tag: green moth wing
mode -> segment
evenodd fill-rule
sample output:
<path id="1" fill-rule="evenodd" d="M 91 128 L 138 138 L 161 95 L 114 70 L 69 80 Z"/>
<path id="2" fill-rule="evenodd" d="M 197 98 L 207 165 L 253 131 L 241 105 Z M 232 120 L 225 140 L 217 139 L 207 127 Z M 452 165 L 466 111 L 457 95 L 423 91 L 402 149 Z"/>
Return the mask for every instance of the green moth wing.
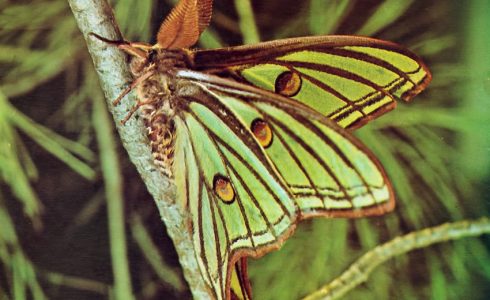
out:
<path id="1" fill-rule="evenodd" d="M 345 128 L 356 128 L 396 107 L 395 98 L 409 100 L 425 88 L 431 80 L 431 74 L 421 59 L 407 49 L 390 42 L 359 36 L 320 36 L 287 39 L 242 46 L 208 50 L 196 50 L 193 55 L 194 69 L 232 77 L 238 80 L 294 99 L 310 107 Z"/>
<path id="2" fill-rule="evenodd" d="M 243 256 L 258 257 L 273 249 L 278 248 L 293 231 L 297 222 L 302 219 L 318 215 L 355 217 L 381 214 L 392 209 L 395 204 L 392 189 L 380 164 L 363 145 L 343 129 L 314 110 L 301 103 L 273 93 L 203 73 L 181 70 L 176 73 L 178 84 L 175 97 L 179 99 L 179 111 L 174 119 L 176 131 L 174 171 L 178 200 L 187 203 L 192 220 L 192 231 L 197 260 L 206 283 L 214 290 L 217 298 L 229 299 L 229 288 L 234 264 Z M 269 136 L 261 134 L 264 128 L 269 129 Z"/>
<path id="3" fill-rule="evenodd" d="M 231 300 L 252 300 L 252 290 L 251 285 L 248 278 L 247 265 L 247 257 L 242 257 L 234 266 L 232 270 L 231 278 L 230 283 L 230 292 Z"/>
<path id="4" fill-rule="evenodd" d="M 266 156 L 238 120 L 232 118 L 224 119 L 222 113 L 231 114 L 226 107 L 212 98 L 198 85 L 187 83 L 179 97 L 185 98 L 188 103 L 174 120 L 176 129 L 174 174 L 178 201 L 187 202 L 192 220 L 192 234 L 197 260 L 203 277 L 214 293 L 217 299 L 230 299 L 227 295 L 231 273 L 231 268 L 241 255 L 258 256 L 275 247 L 292 232 L 297 214 L 293 197 L 267 161 Z"/>

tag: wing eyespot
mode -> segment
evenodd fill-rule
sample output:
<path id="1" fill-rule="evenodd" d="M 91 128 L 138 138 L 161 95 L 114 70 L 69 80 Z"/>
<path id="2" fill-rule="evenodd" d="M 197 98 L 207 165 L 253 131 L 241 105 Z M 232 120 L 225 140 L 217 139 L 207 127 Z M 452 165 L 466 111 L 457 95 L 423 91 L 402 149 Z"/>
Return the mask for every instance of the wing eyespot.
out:
<path id="1" fill-rule="evenodd" d="M 301 77 L 297 72 L 289 71 L 285 71 L 278 76 L 275 81 L 275 92 L 284 96 L 288 97 L 292 97 L 298 94 L 300 90 L 302 85 L 302 81 Z"/>
<path id="2" fill-rule="evenodd" d="M 214 176 L 213 183 L 213 189 L 215 193 L 224 203 L 229 204 L 233 203 L 235 199 L 235 191 L 229 179 L 222 175 L 218 174 Z"/>
<path id="3" fill-rule="evenodd" d="M 272 130 L 267 122 L 259 118 L 253 120 L 251 126 L 251 130 L 255 137 L 258 141 L 262 147 L 266 148 L 270 146 L 272 144 L 273 136 Z"/>

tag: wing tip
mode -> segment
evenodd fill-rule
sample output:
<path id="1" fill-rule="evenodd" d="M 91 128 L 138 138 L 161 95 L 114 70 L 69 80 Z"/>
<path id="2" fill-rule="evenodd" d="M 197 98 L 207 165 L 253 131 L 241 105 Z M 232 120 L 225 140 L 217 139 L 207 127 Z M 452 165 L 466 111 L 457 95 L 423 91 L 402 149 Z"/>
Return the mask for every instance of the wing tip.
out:
<path id="1" fill-rule="evenodd" d="M 430 83 L 432 80 L 432 76 L 429 70 L 425 67 L 424 68 L 425 72 L 426 70 L 426 74 L 422 80 L 413 88 L 403 93 L 400 97 L 403 101 L 408 102 L 409 102 L 416 96 L 426 89 L 426 88 Z"/>
<path id="2" fill-rule="evenodd" d="M 414 54 L 413 54 L 415 57 L 417 62 L 420 66 L 421 69 L 425 72 L 425 76 L 411 89 L 402 94 L 400 98 L 405 101 L 408 102 L 410 101 L 416 96 L 426 89 L 429 84 L 431 83 L 432 79 L 432 74 L 428 67 L 419 57 Z"/>

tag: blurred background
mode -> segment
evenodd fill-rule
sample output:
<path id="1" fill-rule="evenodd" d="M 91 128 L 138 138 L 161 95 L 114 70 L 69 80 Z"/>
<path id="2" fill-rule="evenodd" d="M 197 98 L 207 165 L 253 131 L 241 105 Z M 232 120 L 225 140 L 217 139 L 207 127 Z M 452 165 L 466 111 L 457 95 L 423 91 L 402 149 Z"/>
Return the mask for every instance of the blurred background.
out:
<path id="1" fill-rule="evenodd" d="M 116 262 L 129 268 L 132 289 L 137 299 L 187 299 L 191 297 L 181 271 L 177 256 L 152 199 L 120 144 L 105 109 L 102 93 L 83 39 L 65 0 L 0 0 L 0 299 L 112 299 L 114 273 L 109 234 L 112 222 L 125 224 L 128 260 Z M 284 0 L 252 1 L 252 10 L 241 0 L 215 0 L 213 22 L 201 39 L 199 47 L 210 48 L 297 36 L 331 34 L 360 34 L 394 41 L 409 48 L 422 57 L 434 74 L 431 86 L 411 103 L 399 103 L 398 108 L 355 132 L 379 157 L 394 184 L 398 201 L 396 211 L 386 216 L 360 220 L 318 219 L 303 222 L 281 250 L 251 261 L 249 270 L 255 299 L 299 299 L 335 277 L 366 251 L 399 235 L 441 223 L 490 215 L 490 2 L 485 0 L 452 1 L 440 0 L 316 0 L 302 1 Z M 443 243 L 397 257 L 376 269 L 367 282 L 348 294 L 347 299 L 487 299 L 490 292 L 490 238 L 484 236 Z M 153 42 L 158 26 L 173 5 L 172 1 L 121 0 L 111 1 L 121 30 L 127 40 Z M 110 201 L 123 201 L 125 214 L 113 214 Z M 123 199 L 110 191 L 123 187 Z M 255 22 L 243 17 L 253 12 Z"/>

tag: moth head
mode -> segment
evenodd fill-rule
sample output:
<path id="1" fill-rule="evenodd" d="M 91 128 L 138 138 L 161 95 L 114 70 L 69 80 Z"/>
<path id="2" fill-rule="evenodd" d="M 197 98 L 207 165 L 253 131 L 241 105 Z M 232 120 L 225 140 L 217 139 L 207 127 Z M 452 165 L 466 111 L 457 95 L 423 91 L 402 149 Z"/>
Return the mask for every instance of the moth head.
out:
<path id="1" fill-rule="evenodd" d="M 134 76 L 138 76 L 142 74 L 147 66 L 151 63 L 154 56 L 155 51 L 154 47 L 150 45 L 145 43 L 135 42 L 120 44 L 117 47 L 125 52 L 131 56 L 131 60 L 130 67 L 131 72 Z"/>

